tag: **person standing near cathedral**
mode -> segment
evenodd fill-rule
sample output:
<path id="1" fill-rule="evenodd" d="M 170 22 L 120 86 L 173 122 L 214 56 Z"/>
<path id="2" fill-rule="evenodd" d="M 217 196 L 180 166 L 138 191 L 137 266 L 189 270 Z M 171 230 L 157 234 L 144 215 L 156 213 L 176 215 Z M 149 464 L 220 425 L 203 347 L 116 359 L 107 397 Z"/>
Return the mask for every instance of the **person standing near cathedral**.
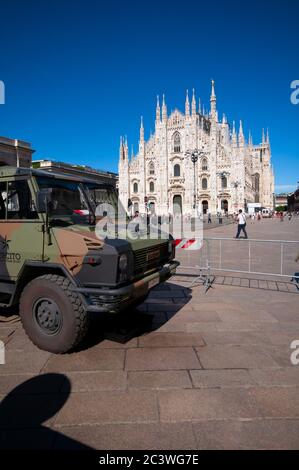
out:
<path id="1" fill-rule="evenodd" d="M 239 238 L 241 231 L 243 231 L 245 237 L 247 240 L 248 236 L 246 230 L 246 219 L 245 215 L 242 211 L 242 209 L 239 209 L 239 213 L 237 217 L 238 227 L 236 238 Z"/>

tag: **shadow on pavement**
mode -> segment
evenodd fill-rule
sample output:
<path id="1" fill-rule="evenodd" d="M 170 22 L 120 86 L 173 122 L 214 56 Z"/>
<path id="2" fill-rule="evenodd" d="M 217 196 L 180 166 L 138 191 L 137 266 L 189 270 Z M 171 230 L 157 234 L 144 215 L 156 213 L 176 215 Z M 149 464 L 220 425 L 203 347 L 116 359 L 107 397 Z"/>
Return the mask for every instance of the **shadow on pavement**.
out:
<path id="1" fill-rule="evenodd" d="M 171 286 L 166 282 L 151 291 L 150 295 L 142 305 L 136 308 L 129 309 L 118 314 L 97 314 L 91 316 L 91 324 L 89 332 L 83 342 L 78 346 L 74 352 L 81 351 L 92 347 L 105 340 L 109 340 L 124 344 L 134 338 L 158 329 L 171 318 L 178 313 L 183 306 L 191 300 L 191 289 L 171 283 Z M 184 292 L 184 297 L 176 297 L 176 292 L 180 291 Z"/>
<path id="2" fill-rule="evenodd" d="M 60 410 L 67 401 L 71 391 L 71 384 L 68 378 L 64 374 L 49 373 L 31 378 L 17 386 L 4 398 L 0 404 L 0 449 L 51 449 L 57 441 L 66 448 L 85 450 L 91 450 L 91 448 L 56 431 L 47 427 L 52 422 L 53 418 Z"/>

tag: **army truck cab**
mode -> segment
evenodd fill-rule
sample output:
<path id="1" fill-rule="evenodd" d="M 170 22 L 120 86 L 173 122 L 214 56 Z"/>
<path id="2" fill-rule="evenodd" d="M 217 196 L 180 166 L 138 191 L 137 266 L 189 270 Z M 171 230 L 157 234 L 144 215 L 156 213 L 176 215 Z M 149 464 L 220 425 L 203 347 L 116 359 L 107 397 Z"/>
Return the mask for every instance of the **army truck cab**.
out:
<path id="1" fill-rule="evenodd" d="M 33 343 L 42 349 L 56 353 L 64 353 L 75 348 L 88 331 L 89 312 L 102 312 L 116 314 L 143 302 L 151 288 L 167 279 L 174 273 L 179 263 L 174 260 L 175 248 L 173 240 L 167 238 L 131 240 L 127 237 L 98 237 L 96 230 L 97 217 L 96 208 L 99 203 L 108 203 L 117 211 L 119 207 L 117 195 L 113 187 L 74 177 L 40 170 L 5 166 L 0 168 L 0 307 L 19 304 L 19 312 L 24 329 Z"/>

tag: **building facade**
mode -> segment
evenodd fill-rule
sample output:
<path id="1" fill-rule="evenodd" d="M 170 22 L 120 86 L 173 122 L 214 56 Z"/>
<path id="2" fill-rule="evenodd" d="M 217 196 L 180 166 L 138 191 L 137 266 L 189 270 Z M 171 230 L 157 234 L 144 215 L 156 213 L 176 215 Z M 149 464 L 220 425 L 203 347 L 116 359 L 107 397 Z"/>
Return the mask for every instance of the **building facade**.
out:
<path id="1" fill-rule="evenodd" d="M 5 137 L 0 137 L 0 166 L 7 165 L 17 166 L 24 167 L 30 167 L 31 165 L 33 150 L 30 143 L 16 139 L 12 139 Z"/>
<path id="2" fill-rule="evenodd" d="M 197 106 L 194 92 L 190 103 L 187 91 L 184 114 L 177 109 L 168 116 L 164 95 L 161 108 L 158 97 L 156 109 L 155 131 L 149 140 L 145 141 L 143 121 L 141 118 L 139 146 L 138 155 L 129 157 L 127 139 L 121 138 L 119 156 L 119 194 L 123 204 L 127 209 L 129 199 L 132 203 L 131 209 L 146 212 L 149 207 L 158 215 L 173 214 L 179 209 L 185 214 L 201 213 L 225 211 L 231 213 L 241 208 L 246 210 L 247 202 L 260 202 L 263 207 L 273 208 L 274 178 L 271 162 L 271 152 L 268 131 L 266 137 L 263 130 L 261 143 L 255 146 L 250 135 L 248 141 L 245 140 L 241 121 L 237 135 L 234 122 L 231 128 L 224 114 L 221 123 L 218 119 L 214 82 L 212 80 L 212 88 L 210 100 L 210 110 L 207 114 L 201 106 Z M 198 150 L 198 160 L 194 163 L 186 151 Z"/>

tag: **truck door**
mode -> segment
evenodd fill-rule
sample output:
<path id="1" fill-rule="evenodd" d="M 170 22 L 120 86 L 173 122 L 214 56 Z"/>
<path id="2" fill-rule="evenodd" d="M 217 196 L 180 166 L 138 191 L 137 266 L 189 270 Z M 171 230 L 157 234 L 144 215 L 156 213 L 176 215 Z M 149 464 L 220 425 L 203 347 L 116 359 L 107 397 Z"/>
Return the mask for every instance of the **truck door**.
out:
<path id="1" fill-rule="evenodd" d="M 32 188 L 28 179 L 13 178 L 0 183 L 0 280 L 9 280 L 14 281 L 17 277 L 22 267 L 26 261 L 34 261 L 42 259 L 42 248 L 43 244 L 42 227 L 42 221 L 39 217 L 32 202 Z"/>

